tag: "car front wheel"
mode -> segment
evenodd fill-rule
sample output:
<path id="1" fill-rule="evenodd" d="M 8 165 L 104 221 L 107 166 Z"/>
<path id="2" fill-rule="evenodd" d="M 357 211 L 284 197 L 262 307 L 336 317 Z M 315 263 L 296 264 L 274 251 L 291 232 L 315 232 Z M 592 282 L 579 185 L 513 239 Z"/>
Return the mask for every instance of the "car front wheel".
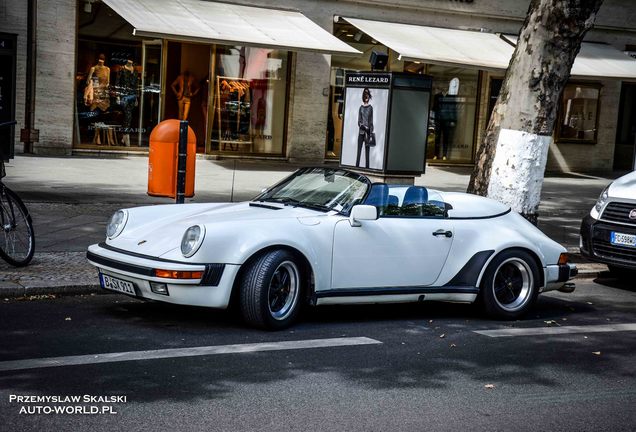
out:
<path id="1" fill-rule="evenodd" d="M 292 324 L 297 317 L 300 306 L 302 283 L 302 276 L 301 267 L 296 257 L 288 251 L 280 249 L 268 252 L 250 262 L 242 276 L 240 284 L 240 306 L 243 317 L 248 324 L 258 327 L 273 330 L 277 330 L 285 328 Z"/>
<path id="2" fill-rule="evenodd" d="M 537 266 L 534 259 L 526 252 L 519 250 L 509 250 L 501 253 L 495 257 L 486 270 L 480 286 L 480 294 L 483 306 L 487 314 L 493 317 L 503 319 L 515 319 L 523 315 L 535 303 L 538 293 L 538 284 L 539 278 Z"/>
<path id="3" fill-rule="evenodd" d="M 636 270 L 629 269 L 615 266 L 611 265 L 608 265 L 608 268 L 612 276 L 620 280 L 624 280 L 633 279 L 636 275 Z"/>

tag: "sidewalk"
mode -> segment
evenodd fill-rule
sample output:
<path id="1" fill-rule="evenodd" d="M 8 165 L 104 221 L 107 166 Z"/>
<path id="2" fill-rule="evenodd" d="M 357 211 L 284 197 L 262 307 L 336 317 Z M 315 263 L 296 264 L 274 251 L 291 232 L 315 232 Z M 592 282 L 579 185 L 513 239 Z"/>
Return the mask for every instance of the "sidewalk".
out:
<path id="1" fill-rule="evenodd" d="M 87 246 L 104 240 L 106 223 L 114 211 L 120 208 L 161 203 L 172 203 L 172 199 L 152 197 L 146 195 L 148 160 L 145 156 L 110 159 L 100 158 L 55 158 L 28 156 L 18 156 L 7 164 L 7 176 L 3 181 L 21 196 L 31 213 L 36 234 L 36 252 L 31 264 L 24 268 L 14 268 L 0 260 L 0 298 L 67 293 L 87 293 L 99 290 L 97 271 L 84 259 Z M 611 181 L 611 177 L 600 177 L 572 174 L 559 174 L 546 176 L 540 210 L 539 228 L 574 254 L 578 254 L 578 231 L 581 219 L 588 213 L 602 189 Z M 196 163 L 195 196 L 185 202 L 217 202 L 246 200 L 256 196 L 264 188 L 282 179 L 299 167 L 288 163 L 242 160 L 223 160 L 219 161 L 200 159 Z M 426 174 L 416 179 L 416 184 L 442 190 L 465 191 L 471 173 L 469 168 L 428 166 Z M 574 255 L 582 276 L 593 276 L 607 268 L 603 265 L 582 262 L 579 256 Z"/>

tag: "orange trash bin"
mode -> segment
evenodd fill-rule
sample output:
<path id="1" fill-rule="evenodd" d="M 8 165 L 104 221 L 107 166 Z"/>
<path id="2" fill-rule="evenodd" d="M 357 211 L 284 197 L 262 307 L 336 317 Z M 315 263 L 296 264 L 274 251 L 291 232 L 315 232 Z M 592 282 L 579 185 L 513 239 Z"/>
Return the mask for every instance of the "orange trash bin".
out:
<path id="1" fill-rule="evenodd" d="M 150 135 L 147 195 L 175 198 L 178 166 L 178 149 L 180 121 L 172 119 L 160 122 L 153 130 Z M 188 126 L 186 168 L 185 197 L 192 197 L 194 193 L 194 186 L 196 151 L 196 137 L 194 131 Z"/>

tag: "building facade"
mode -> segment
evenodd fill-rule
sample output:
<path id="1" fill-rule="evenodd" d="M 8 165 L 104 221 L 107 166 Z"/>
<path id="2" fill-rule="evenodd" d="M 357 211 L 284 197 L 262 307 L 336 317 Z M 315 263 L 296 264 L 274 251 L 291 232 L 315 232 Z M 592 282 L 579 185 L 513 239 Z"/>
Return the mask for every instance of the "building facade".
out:
<path id="1" fill-rule="evenodd" d="M 197 137 L 197 152 L 214 157 L 274 158 L 309 164 L 339 158 L 341 145 L 344 73 L 371 70 L 370 53 L 388 54 L 387 71 L 429 74 L 434 79 L 427 156 L 428 163 L 471 164 L 485 129 L 530 0 L 376 0 L 293 0 L 212 2 L 193 0 L 181 2 L 178 10 L 170 1 L 60 0 L 53 2 L 37 1 L 34 126 L 40 134 L 31 151 L 45 155 L 147 153 L 153 127 L 162 119 L 187 118 Z M 636 138 L 636 61 L 622 53 L 636 51 L 636 8 L 631 0 L 607 0 L 602 6 L 594 28 L 588 34 L 564 94 L 547 169 L 555 171 L 600 171 L 633 169 Z M 3 51 L 15 66 L 3 67 L 3 103 L 0 115 L 13 116 L 18 121 L 13 141 L 16 154 L 25 151 L 18 132 L 25 127 L 28 1 L 0 0 L 0 40 L 16 41 Z M 141 18 L 135 4 L 146 2 L 157 10 Z M 186 20 L 188 9 L 200 8 L 192 16 L 211 14 L 206 21 Z M 274 39 L 262 38 L 269 32 L 278 32 Z"/>

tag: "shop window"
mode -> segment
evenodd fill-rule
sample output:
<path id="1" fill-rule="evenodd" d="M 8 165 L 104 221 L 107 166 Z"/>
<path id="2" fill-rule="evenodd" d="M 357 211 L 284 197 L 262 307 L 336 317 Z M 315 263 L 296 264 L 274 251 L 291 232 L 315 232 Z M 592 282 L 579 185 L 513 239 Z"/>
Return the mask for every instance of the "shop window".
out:
<path id="1" fill-rule="evenodd" d="M 151 130 L 157 123 L 159 117 L 161 56 L 161 45 L 154 42 L 146 42 L 132 36 L 132 27 L 106 5 L 101 2 L 89 11 L 81 10 L 79 17 L 77 68 L 75 83 L 76 87 L 75 146 L 90 149 L 108 149 L 147 150 Z M 143 58 L 148 66 L 148 70 L 144 69 Z"/>
<path id="2" fill-rule="evenodd" d="M 211 45 L 174 42 L 168 42 L 167 48 L 165 101 L 163 119 L 172 119 L 187 120 L 189 126 L 195 134 L 197 145 L 197 152 L 201 153 L 205 152 L 206 132 L 206 127 L 208 120 L 208 91 L 209 75 L 212 49 Z"/>
<path id="3" fill-rule="evenodd" d="M 632 83 L 623 82 L 622 85 L 619 108 L 616 143 L 614 154 L 614 170 L 629 170 L 636 169 L 636 84 Z"/>
<path id="4" fill-rule="evenodd" d="M 557 142 L 571 142 L 590 143 L 595 144 L 597 139 L 599 105 L 600 85 L 596 84 L 568 83 L 564 90 L 560 107 L 556 130 L 556 138 Z"/>
<path id="5" fill-rule="evenodd" d="M 209 83 L 213 88 L 213 99 L 209 109 L 212 113 L 210 138 L 212 151 L 222 153 L 241 153 L 274 154 L 279 155 L 284 153 L 286 107 L 288 75 L 288 52 L 274 49 L 237 46 L 218 46 L 216 50 L 214 75 Z"/>
<path id="6" fill-rule="evenodd" d="M 433 65 L 428 65 L 427 74 L 433 76 L 433 100 L 429 122 L 429 144 L 427 152 L 427 158 L 452 162 L 469 163 L 473 161 L 476 108 L 476 103 L 478 94 L 479 74 L 477 70 L 466 69 Z"/>

